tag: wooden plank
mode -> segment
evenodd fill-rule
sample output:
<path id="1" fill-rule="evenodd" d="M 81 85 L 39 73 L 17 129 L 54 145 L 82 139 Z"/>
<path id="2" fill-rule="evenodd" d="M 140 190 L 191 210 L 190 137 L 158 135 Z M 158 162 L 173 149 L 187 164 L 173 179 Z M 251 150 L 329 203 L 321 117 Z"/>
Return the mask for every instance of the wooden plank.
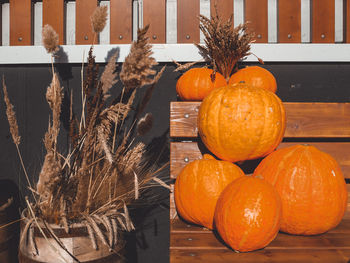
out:
<path id="1" fill-rule="evenodd" d="M 209 152 L 203 144 L 195 142 L 172 142 L 170 145 L 170 177 L 175 179 L 184 166 L 188 163 L 197 159 L 201 159 L 203 154 Z M 313 145 L 322 151 L 326 152 L 334 157 L 338 162 L 343 172 L 345 178 L 350 178 L 350 142 L 302 142 L 303 144 L 305 143 Z M 254 160 L 252 161 L 248 161 L 245 165 L 245 163 L 240 164 L 240 166 L 248 170 L 253 171 L 259 162 Z M 282 142 L 277 148 L 282 148 L 294 145 L 300 143 L 296 142 Z"/>
<path id="2" fill-rule="evenodd" d="M 166 6 L 164 0 L 143 0 L 143 24 L 145 27 L 148 23 L 150 25 L 149 30 L 147 34 L 150 40 L 150 43 L 166 43 Z"/>
<path id="3" fill-rule="evenodd" d="M 43 0 L 43 27 L 47 24 L 51 25 L 56 32 L 59 36 L 59 44 L 62 45 L 65 43 L 64 22 L 65 13 L 64 12 L 64 0 Z"/>
<path id="4" fill-rule="evenodd" d="M 10 45 L 12 46 L 32 45 L 33 42 L 32 35 L 33 30 L 32 25 L 32 0 L 11 0 L 10 5 Z"/>
<path id="5" fill-rule="evenodd" d="M 91 22 L 91 16 L 96 8 L 97 6 L 97 0 L 76 0 L 76 44 L 81 44 L 90 45 L 93 43 L 98 44 L 98 40 L 97 36 L 94 40 L 94 33 L 92 29 Z"/>
<path id="6" fill-rule="evenodd" d="M 292 1 L 288 0 L 279 0 L 278 3 L 278 42 L 283 43 L 301 43 L 301 0 L 296 0 Z"/>
<path id="7" fill-rule="evenodd" d="M 126 0 L 110 0 L 110 44 L 126 44 L 132 42 L 132 1 Z"/>
<path id="8" fill-rule="evenodd" d="M 199 0 L 177 0 L 177 39 L 178 43 L 199 43 L 200 39 L 199 26 L 199 21 L 198 17 L 200 13 L 200 9 Z"/>
<path id="9" fill-rule="evenodd" d="M 231 14 L 233 17 L 233 0 L 211 0 L 210 3 L 210 8 L 211 16 L 215 15 L 217 10 L 218 15 L 225 21 L 230 18 Z M 232 22 L 233 24 L 233 19 Z"/>
<path id="10" fill-rule="evenodd" d="M 338 247 L 343 248 L 350 249 L 350 233 L 332 233 L 328 232 L 321 235 L 311 236 L 302 236 L 290 235 L 282 233 L 278 233 L 275 239 L 266 247 L 270 250 L 282 249 L 286 248 L 291 249 L 318 249 L 316 248 L 330 249 Z M 170 248 L 178 249 L 185 248 L 206 249 L 204 248 L 222 249 L 226 248 L 224 243 L 221 239 L 217 237 L 217 234 L 210 231 L 201 231 L 203 232 L 177 233 L 171 233 Z"/>
<path id="11" fill-rule="evenodd" d="M 209 263 L 222 263 L 231 262 L 248 263 L 246 262 L 254 263 L 261 262 L 278 263 L 282 262 L 287 263 L 301 262 L 338 263 L 344 263 L 348 262 L 350 253 L 348 249 L 311 249 L 313 250 L 305 249 L 277 249 L 271 250 L 267 248 L 249 253 L 234 253 L 232 250 L 226 249 L 215 250 L 207 249 L 196 250 L 191 248 L 187 249 L 170 249 L 170 263 L 200 263 L 204 262 Z"/>
<path id="12" fill-rule="evenodd" d="M 314 138 L 325 137 L 331 138 L 332 137 L 346 138 L 350 137 L 350 103 L 290 103 L 286 102 L 284 105 L 286 110 L 287 120 L 287 125 L 285 135 L 286 138 L 301 138 L 310 137 Z M 197 116 L 200 102 L 172 102 L 170 106 L 170 137 L 197 137 Z"/>
<path id="13" fill-rule="evenodd" d="M 312 1 L 312 43 L 334 43 L 335 24 L 334 20 L 335 16 L 335 7 L 334 0 L 319 0 L 315 1 Z"/>
<path id="14" fill-rule="evenodd" d="M 257 43 L 266 43 L 268 40 L 268 1 L 266 0 L 245 0 L 245 21 L 250 23 L 249 24 L 249 29 L 255 34 L 255 38 Z"/>
<path id="15" fill-rule="evenodd" d="M 345 14 L 345 23 L 344 21 L 345 27 L 345 31 L 344 29 L 345 35 L 345 41 L 346 43 L 350 43 L 350 1 L 346 1 L 346 5 L 344 6 Z"/>

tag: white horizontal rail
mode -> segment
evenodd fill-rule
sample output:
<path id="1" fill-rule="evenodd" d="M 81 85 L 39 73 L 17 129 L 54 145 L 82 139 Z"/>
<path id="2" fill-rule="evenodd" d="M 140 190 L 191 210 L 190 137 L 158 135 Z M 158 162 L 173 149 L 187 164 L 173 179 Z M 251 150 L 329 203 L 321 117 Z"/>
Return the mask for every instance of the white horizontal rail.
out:
<path id="1" fill-rule="evenodd" d="M 266 62 L 350 62 L 350 44 L 252 44 L 251 52 Z M 41 64 L 50 63 L 50 55 L 46 53 L 45 49 L 41 46 L 5 46 L 0 48 L 0 64 Z M 181 62 L 198 61 L 202 59 L 196 47 L 192 44 L 153 44 L 153 57 L 159 62 L 171 62 L 174 60 Z M 58 56 L 55 63 L 82 63 L 83 58 L 85 62 L 90 46 L 86 45 L 62 45 L 62 51 Z M 119 50 L 119 55 L 118 62 L 123 62 L 130 49 L 130 44 L 122 45 L 98 45 L 94 46 L 94 54 L 98 63 L 105 63 L 114 50 Z M 250 62 L 257 62 L 255 55 L 250 55 L 244 60 Z"/>

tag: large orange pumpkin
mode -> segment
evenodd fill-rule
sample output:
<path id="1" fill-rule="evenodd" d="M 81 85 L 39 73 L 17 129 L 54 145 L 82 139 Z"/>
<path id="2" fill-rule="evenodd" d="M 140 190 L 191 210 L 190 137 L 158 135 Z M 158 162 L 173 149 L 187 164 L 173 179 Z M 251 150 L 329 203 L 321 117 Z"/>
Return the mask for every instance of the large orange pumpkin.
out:
<path id="1" fill-rule="evenodd" d="M 245 176 L 235 180 L 224 189 L 217 202 L 215 213 L 215 226 L 222 239 L 232 248 L 237 251 L 246 252 L 263 248 L 269 244 L 276 236 L 279 230 L 281 215 L 281 201 L 277 192 L 272 185 L 262 179 L 254 178 L 250 176 Z"/>
<path id="2" fill-rule="evenodd" d="M 215 76 L 215 80 L 212 79 L 213 70 L 206 68 L 192 68 L 183 74 L 178 80 L 176 86 L 176 90 L 178 94 L 182 100 L 191 101 L 202 101 L 213 89 L 228 85 L 225 79 L 220 73 L 216 72 Z"/>
<path id="3" fill-rule="evenodd" d="M 272 153 L 261 162 L 254 172 L 254 176 L 261 176 L 275 186 L 281 197 L 283 210 L 282 217 L 281 230 L 287 233 L 299 235 L 313 235 L 325 232 L 337 226 L 341 220 L 345 212 L 347 203 L 347 193 L 346 184 L 340 168 L 334 158 L 313 146 L 301 145 L 297 145 L 280 149 Z"/>
<path id="4" fill-rule="evenodd" d="M 232 84 L 237 83 L 243 81 L 255 87 L 262 88 L 271 91 L 275 93 L 277 89 L 277 85 L 276 80 L 272 73 L 266 69 L 263 68 L 258 66 L 252 66 L 241 69 L 232 75 L 229 80 L 229 84 Z"/>
<path id="5" fill-rule="evenodd" d="M 278 146 L 282 139 L 284 134 L 286 121 L 284 107 L 281 101 L 274 93 L 258 88 L 253 87 L 245 83 L 238 83 L 231 86 L 222 87 L 214 90 L 205 98 L 201 104 L 198 115 L 198 129 L 200 137 L 209 150 L 221 159 L 233 162 L 257 158 L 262 157 L 270 153 Z"/>
<path id="6" fill-rule="evenodd" d="M 243 171 L 237 166 L 229 162 L 216 160 L 212 156 L 211 158 L 206 155 L 203 159 L 194 161 L 186 165 L 178 176 L 174 188 L 174 197 L 177 210 L 180 216 L 187 221 L 204 226 L 209 229 L 213 229 L 213 220 L 216 203 L 219 196 L 222 191 L 230 182 L 239 177 L 244 175 Z"/>

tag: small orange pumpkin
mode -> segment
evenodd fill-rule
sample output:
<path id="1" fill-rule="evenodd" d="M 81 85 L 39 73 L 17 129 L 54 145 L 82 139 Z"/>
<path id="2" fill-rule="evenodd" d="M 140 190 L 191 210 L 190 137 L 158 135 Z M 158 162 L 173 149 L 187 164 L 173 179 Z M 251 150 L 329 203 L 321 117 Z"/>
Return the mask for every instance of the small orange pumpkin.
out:
<path id="1" fill-rule="evenodd" d="M 279 230 L 281 215 L 281 200 L 276 190 L 269 183 L 262 179 L 256 178 L 249 176 L 245 176 L 235 180 L 226 187 L 218 199 L 215 214 L 215 227 L 222 238 L 230 247 L 236 251 L 245 252 L 251 251 L 263 248 L 269 244 L 276 236 Z"/>
<path id="2" fill-rule="evenodd" d="M 205 98 L 201 104 L 198 115 L 198 128 L 199 134 L 203 142 L 209 150 L 219 158 L 227 161 L 234 162 L 262 157 L 270 153 L 278 146 L 282 139 L 284 134 L 286 123 L 284 106 L 281 101 L 274 93 L 258 88 L 253 87 L 245 83 L 237 83 L 231 86 L 222 87 L 214 90 Z"/>
<path id="3" fill-rule="evenodd" d="M 281 231 L 292 234 L 301 235 L 313 235 L 323 233 L 337 226 L 341 220 L 346 210 L 347 202 L 347 190 L 345 181 L 340 168 L 334 158 L 313 146 L 303 145 L 297 145 L 280 149 L 272 153 L 263 160 L 254 171 L 254 176 L 261 176 L 266 180 L 275 186 L 281 197 L 282 201 L 282 214 Z"/>
<path id="4" fill-rule="evenodd" d="M 222 191 L 230 182 L 239 177 L 244 175 L 243 171 L 237 166 L 229 162 L 216 160 L 216 159 L 209 155 L 205 155 L 202 160 L 196 160 L 186 165 L 177 177 L 174 189 L 174 197 L 177 210 L 180 216 L 187 221 L 204 226 L 209 229 L 213 229 L 213 220 L 216 203 L 219 196 Z"/>
<path id="5" fill-rule="evenodd" d="M 265 89 L 271 91 L 275 93 L 277 90 L 277 85 L 276 80 L 272 73 L 266 69 L 263 68 L 258 66 L 252 66 L 241 69 L 232 75 L 229 80 L 229 85 L 243 81 L 248 84 L 252 85 L 252 86 Z"/>
<path id="6" fill-rule="evenodd" d="M 212 80 L 213 69 L 204 68 L 192 68 L 183 74 L 178 80 L 176 86 L 176 90 L 178 94 L 182 100 L 191 101 L 202 101 L 213 89 L 227 85 L 227 83 L 225 79 L 220 73 L 216 72 L 215 76 L 215 80 Z"/>

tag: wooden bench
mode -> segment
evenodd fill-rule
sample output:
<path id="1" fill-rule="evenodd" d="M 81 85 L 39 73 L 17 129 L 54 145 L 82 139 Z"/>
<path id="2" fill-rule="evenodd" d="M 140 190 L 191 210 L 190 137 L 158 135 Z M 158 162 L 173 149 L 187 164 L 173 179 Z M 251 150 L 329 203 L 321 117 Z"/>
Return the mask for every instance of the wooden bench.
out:
<path id="1" fill-rule="evenodd" d="M 181 262 L 181 263 L 192 262 L 306 262 L 350 262 L 350 196 L 348 200 L 348 210 L 339 226 L 322 235 L 312 236 L 296 236 L 279 233 L 276 238 L 265 248 L 257 251 L 245 253 L 236 253 L 227 247 L 213 232 L 201 227 L 186 223 L 177 216 L 172 193 L 170 199 L 170 263 Z M 350 103 L 284 103 L 287 116 L 287 126 L 284 139 L 279 147 L 285 147 L 293 144 L 304 143 L 313 145 L 330 154 L 339 162 L 347 182 L 350 183 Z M 198 137 L 197 132 L 197 115 L 200 104 L 199 102 L 172 102 L 170 106 L 170 135 L 172 139 L 170 147 L 170 177 L 174 179 L 185 165 L 189 162 L 200 158 L 207 150 Z M 242 167 L 246 173 L 251 173 L 258 164 L 258 160 L 244 163 Z M 347 184 L 349 193 L 350 193 L 350 184 Z"/>

